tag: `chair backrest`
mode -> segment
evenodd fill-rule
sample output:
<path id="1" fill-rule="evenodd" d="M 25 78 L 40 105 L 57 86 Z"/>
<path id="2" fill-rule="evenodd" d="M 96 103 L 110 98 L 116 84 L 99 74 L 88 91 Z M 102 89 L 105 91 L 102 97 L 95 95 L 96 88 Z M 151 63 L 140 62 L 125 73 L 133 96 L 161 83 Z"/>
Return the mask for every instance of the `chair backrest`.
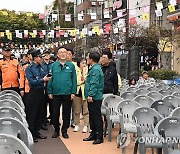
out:
<path id="1" fill-rule="evenodd" d="M 156 125 L 163 117 L 156 111 L 150 108 L 146 107 L 141 107 L 136 109 L 132 116 L 133 122 L 139 126 L 140 127 L 141 135 L 144 136 L 142 135 L 148 133 L 153 134 L 154 134 L 154 129 Z"/>
<path id="2" fill-rule="evenodd" d="M 124 100 L 119 96 L 115 95 L 111 95 L 107 97 L 106 97 L 103 102 L 105 106 L 109 108 L 110 110 L 110 114 L 113 114 L 114 111 L 117 111 L 117 106 L 120 105 L 118 104 Z"/>
<path id="3" fill-rule="evenodd" d="M 178 92 L 178 88 L 174 86 L 170 86 L 172 87 L 168 87 L 167 90 L 173 92 L 171 93 Z"/>
<path id="4" fill-rule="evenodd" d="M 136 96 L 138 97 L 134 98 L 134 102 L 135 101 L 141 105 L 143 107 L 151 107 L 151 106 L 154 101 L 151 97 L 147 96 L 145 96 L 139 95 L 141 96 Z"/>
<path id="5" fill-rule="evenodd" d="M 173 93 L 171 91 L 167 89 L 168 90 L 160 90 L 159 93 L 160 93 L 164 96 L 171 95 Z"/>
<path id="6" fill-rule="evenodd" d="M 18 97 L 12 94 L 5 94 L 1 96 L 0 95 L 0 100 L 2 100 L 7 99 L 12 100 L 19 104 L 23 109 L 25 109 L 24 104 L 21 98 Z"/>
<path id="7" fill-rule="evenodd" d="M 165 100 L 163 101 L 167 103 L 172 103 L 175 107 L 179 107 L 180 105 L 180 98 L 179 98 L 175 96 L 170 95 L 165 97 L 161 100 Z"/>
<path id="8" fill-rule="evenodd" d="M 139 85 L 138 88 L 142 89 L 146 89 L 146 90 L 151 86 L 145 85 Z"/>
<path id="9" fill-rule="evenodd" d="M 152 91 L 158 91 L 160 90 L 156 87 L 149 87 L 147 90 L 151 92 Z"/>
<path id="10" fill-rule="evenodd" d="M 133 100 L 137 95 L 133 92 L 128 91 L 124 92 L 121 96 L 121 98 L 123 98 L 125 100 Z"/>
<path id="11" fill-rule="evenodd" d="M 172 95 L 177 97 L 180 98 L 180 92 L 174 92 Z"/>
<path id="12" fill-rule="evenodd" d="M 175 108 L 171 113 L 170 116 L 176 117 L 180 118 L 180 107 Z"/>
<path id="13" fill-rule="evenodd" d="M 164 83 L 160 83 L 156 85 L 156 88 L 164 90 L 168 88 L 168 87 L 169 86 Z"/>
<path id="14" fill-rule="evenodd" d="M 0 96 L 7 94 L 11 94 L 16 96 L 20 98 L 22 97 L 15 91 L 11 90 L 4 90 L 0 92 Z"/>
<path id="15" fill-rule="evenodd" d="M 24 116 L 25 116 L 24 110 L 23 109 L 19 104 L 12 100 L 8 100 L 4 99 L 5 100 L 0 100 L 0 107 L 9 107 L 13 108 L 17 110 Z"/>
<path id="16" fill-rule="evenodd" d="M 179 140 L 180 134 L 179 132 L 180 128 L 180 118 L 176 117 L 167 117 L 159 121 L 157 125 L 156 124 L 156 129 L 157 129 L 159 134 L 164 137 L 178 137 Z"/>
<path id="17" fill-rule="evenodd" d="M 163 95 L 155 91 L 152 91 L 150 92 L 146 95 L 152 98 L 153 98 L 154 101 L 157 101 L 162 99 L 163 97 Z"/>
<path id="18" fill-rule="evenodd" d="M 135 94 L 140 95 L 147 95 L 147 94 L 149 91 L 145 89 L 140 89 L 142 88 L 138 89 L 135 91 Z"/>
<path id="19" fill-rule="evenodd" d="M 19 111 L 13 108 L 9 107 L 0 107 L 0 118 L 4 118 L 7 117 L 18 119 L 27 127 L 28 127 L 27 121 L 26 120 Z"/>
<path id="20" fill-rule="evenodd" d="M 154 109 L 164 117 L 168 117 L 175 108 L 172 103 L 168 102 L 169 103 L 162 101 L 164 100 L 159 100 L 157 101 L 156 101 L 151 105 L 152 106 L 150 107 Z"/>
<path id="21" fill-rule="evenodd" d="M 32 153 L 26 145 L 19 139 L 11 135 L 5 134 L 0 134 L 0 153 L 3 154 L 11 154 L 9 153 L 14 154 L 12 153 L 16 154 L 14 153 L 21 154 L 19 153 L 24 154 L 32 154 Z"/>
<path id="22" fill-rule="evenodd" d="M 130 100 L 125 100 L 123 101 L 118 105 L 117 110 L 119 113 L 123 115 L 123 122 L 128 122 L 132 121 L 132 116 L 134 112 L 137 108 L 141 107 L 141 105 L 134 101 Z"/>
<path id="23" fill-rule="evenodd" d="M 137 87 L 130 87 L 126 89 L 128 90 L 127 91 L 131 92 L 135 92 L 137 89 Z"/>
<path id="24" fill-rule="evenodd" d="M 29 147 L 31 145 L 28 143 L 33 143 L 33 139 L 31 134 L 27 127 L 25 127 L 21 121 L 17 119 L 11 118 L 0 118 L 0 134 L 9 134 L 20 139 L 21 140 Z"/>

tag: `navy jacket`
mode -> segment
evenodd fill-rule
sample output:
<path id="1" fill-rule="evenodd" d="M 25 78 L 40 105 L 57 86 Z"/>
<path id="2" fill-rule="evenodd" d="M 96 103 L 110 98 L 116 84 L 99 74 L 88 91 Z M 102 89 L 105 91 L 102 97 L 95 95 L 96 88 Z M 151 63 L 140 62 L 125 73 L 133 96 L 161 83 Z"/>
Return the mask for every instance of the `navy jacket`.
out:
<path id="1" fill-rule="evenodd" d="M 33 61 L 26 69 L 26 76 L 28 80 L 30 88 L 35 89 L 44 89 L 44 81 L 43 79 L 46 74 L 46 73 L 42 67 L 41 65 L 36 65 Z"/>
<path id="2" fill-rule="evenodd" d="M 51 62 L 51 61 L 47 64 L 44 60 L 41 65 L 46 74 L 48 74 L 50 72 L 53 62 Z"/>

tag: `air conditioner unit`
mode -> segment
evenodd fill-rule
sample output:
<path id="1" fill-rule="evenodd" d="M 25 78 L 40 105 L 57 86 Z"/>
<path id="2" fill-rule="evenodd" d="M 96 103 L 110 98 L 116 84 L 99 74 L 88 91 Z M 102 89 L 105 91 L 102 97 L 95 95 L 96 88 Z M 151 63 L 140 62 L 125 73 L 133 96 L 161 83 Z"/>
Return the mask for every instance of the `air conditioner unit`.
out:
<path id="1" fill-rule="evenodd" d="M 96 5 L 96 2 L 91 2 L 92 5 Z"/>

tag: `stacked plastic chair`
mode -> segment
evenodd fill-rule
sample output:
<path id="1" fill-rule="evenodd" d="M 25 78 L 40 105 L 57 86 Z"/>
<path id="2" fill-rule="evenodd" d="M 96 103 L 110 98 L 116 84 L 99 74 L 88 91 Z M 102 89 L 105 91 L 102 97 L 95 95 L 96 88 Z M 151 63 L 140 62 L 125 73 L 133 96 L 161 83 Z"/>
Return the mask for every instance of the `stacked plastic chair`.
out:
<path id="1" fill-rule="evenodd" d="M 6 154 L 7 153 L 17 153 L 28 154 L 32 154 L 34 141 L 33 143 L 33 140 L 32 135 L 28 128 L 28 124 L 25 117 L 24 106 L 22 99 L 20 95 L 14 91 L 10 90 L 6 90 L 1 92 L 0 93 L 0 153 Z M 6 152 L 6 147 L 8 147 Z"/>

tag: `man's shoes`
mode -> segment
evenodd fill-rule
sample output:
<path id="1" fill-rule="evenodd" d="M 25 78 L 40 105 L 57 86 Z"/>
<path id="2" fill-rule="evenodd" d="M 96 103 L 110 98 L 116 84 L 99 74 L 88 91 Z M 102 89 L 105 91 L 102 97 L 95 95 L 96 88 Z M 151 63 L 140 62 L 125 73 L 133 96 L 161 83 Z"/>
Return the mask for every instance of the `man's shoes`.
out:
<path id="1" fill-rule="evenodd" d="M 50 125 L 54 124 L 53 123 L 52 118 L 50 121 Z"/>
<path id="2" fill-rule="evenodd" d="M 39 142 L 37 141 L 39 140 L 35 137 L 33 137 L 34 144 L 35 143 Z"/>
<path id="3" fill-rule="evenodd" d="M 47 139 L 47 136 L 44 136 L 38 132 L 35 136 L 37 139 Z"/>
<path id="4" fill-rule="evenodd" d="M 59 132 L 55 131 L 54 130 L 54 134 L 53 132 L 52 138 L 56 138 L 59 137 Z"/>
<path id="5" fill-rule="evenodd" d="M 62 133 L 62 137 L 66 139 L 70 138 L 69 137 L 67 133 Z"/>
<path id="6" fill-rule="evenodd" d="M 84 138 L 83 141 L 94 141 L 95 140 L 95 136 L 94 138 L 91 134 L 88 138 Z"/>
<path id="7" fill-rule="evenodd" d="M 96 144 L 100 144 L 104 142 L 103 139 L 98 139 L 94 140 L 93 144 L 95 145 Z"/>
<path id="8" fill-rule="evenodd" d="M 48 130 L 47 126 L 43 125 L 41 127 L 42 130 Z"/>

